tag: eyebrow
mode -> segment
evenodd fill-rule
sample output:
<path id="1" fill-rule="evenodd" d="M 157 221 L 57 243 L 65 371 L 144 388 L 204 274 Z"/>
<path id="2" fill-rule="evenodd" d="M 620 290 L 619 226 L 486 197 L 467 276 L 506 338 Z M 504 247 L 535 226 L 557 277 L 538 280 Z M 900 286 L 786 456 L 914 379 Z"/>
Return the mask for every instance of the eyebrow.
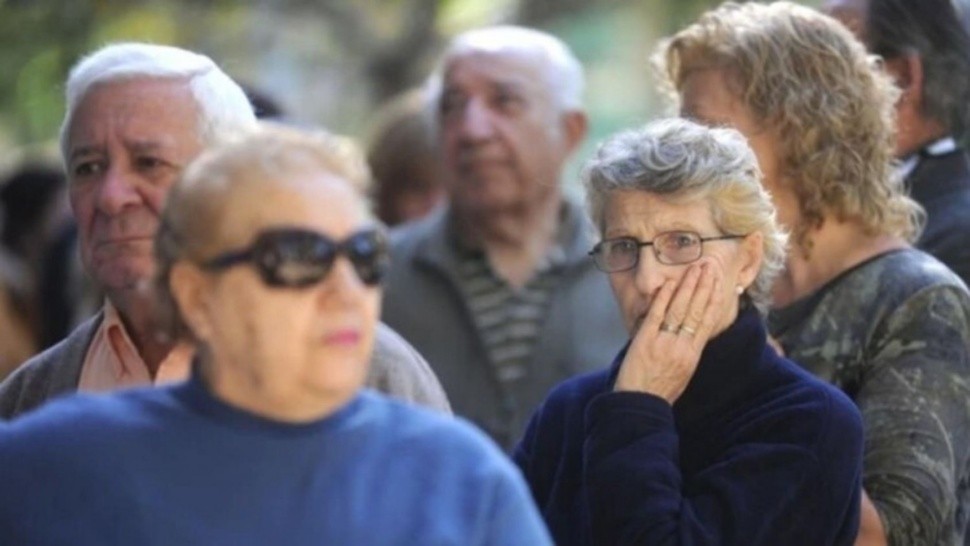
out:
<path id="1" fill-rule="evenodd" d="M 141 141 L 126 142 L 126 147 L 137 153 L 154 152 L 173 148 L 174 144 L 153 140 L 145 140 Z M 82 145 L 75 148 L 69 153 L 69 160 L 72 161 L 80 157 L 104 153 L 105 146 L 101 144 L 92 144 L 88 145 Z"/>
<path id="2" fill-rule="evenodd" d="M 663 233 L 674 232 L 682 232 L 687 231 L 701 234 L 703 230 L 678 220 L 675 220 L 662 228 L 654 229 L 653 234 L 650 240 Z M 628 228 L 622 229 L 608 229 L 603 233 L 604 238 L 631 237 L 635 237 Z"/>

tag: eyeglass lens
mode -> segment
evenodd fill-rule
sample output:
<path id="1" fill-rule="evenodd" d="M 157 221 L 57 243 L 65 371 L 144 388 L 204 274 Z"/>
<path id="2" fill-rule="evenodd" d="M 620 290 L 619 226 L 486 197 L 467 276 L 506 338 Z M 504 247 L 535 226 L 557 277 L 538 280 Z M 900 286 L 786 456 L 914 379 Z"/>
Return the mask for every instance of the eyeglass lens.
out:
<path id="1" fill-rule="evenodd" d="M 257 269 L 266 285 L 297 288 L 314 284 L 324 279 L 332 268 L 337 256 L 343 254 L 350 260 L 357 275 L 363 283 L 372 286 L 378 284 L 386 271 L 388 260 L 384 235 L 376 229 L 363 230 L 352 235 L 343 241 L 336 242 L 319 233 L 298 229 L 276 229 L 262 232 L 250 248 L 223 254 L 204 264 L 208 269 L 221 270 L 241 263 L 252 263 Z"/>

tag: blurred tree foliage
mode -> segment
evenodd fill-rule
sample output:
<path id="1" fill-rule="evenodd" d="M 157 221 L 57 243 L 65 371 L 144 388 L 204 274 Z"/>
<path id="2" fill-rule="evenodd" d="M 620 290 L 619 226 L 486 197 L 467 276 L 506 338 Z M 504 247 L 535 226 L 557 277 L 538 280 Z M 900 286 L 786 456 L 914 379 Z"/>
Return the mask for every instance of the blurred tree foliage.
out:
<path id="1" fill-rule="evenodd" d="M 23 146 L 55 139 L 63 108 L 63 83 L 70 66 L 83 54 L 109 41 L 134 40 L 181 45 L 210 55 L 234 76 L 281 98 L 285 106 L 308 123 L 325 123 L 345 132 L 360 131 L 360 122 L 381 102 L 424 79 L 446 37 L 465 28 L 494 22 L 512 22 L 546 28 L 561 35 L 587 58 L 616 56 L 608 48 L 624 46 L 611 31 L 612 24 L 629 27 L 631 15 L 661 34 L 682 25 L 716 2 L 709 0 L 644 0 L 633 5 L 618 0 L 211 0 L 0 0 L 0 147 Z M 637 43 L 641 62 L 651 44 Z M 637 36 L 638 28 L 626 28 L 626 36 Z"/>

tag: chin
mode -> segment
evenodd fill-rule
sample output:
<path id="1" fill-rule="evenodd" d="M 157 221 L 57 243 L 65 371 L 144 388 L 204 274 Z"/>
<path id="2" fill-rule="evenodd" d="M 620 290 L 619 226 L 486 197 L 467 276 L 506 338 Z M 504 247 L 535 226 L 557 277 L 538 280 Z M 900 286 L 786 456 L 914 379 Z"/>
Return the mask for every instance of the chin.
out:
<path id="1" fill-rule="evenodd" d="M 100 287 L 106 291 L 117 290 L 126 290 L 147 287 L 154 275 L 154 264 L 148 260 L 148 263 L 107 264 L 95 267 L 93 275 Z"/>

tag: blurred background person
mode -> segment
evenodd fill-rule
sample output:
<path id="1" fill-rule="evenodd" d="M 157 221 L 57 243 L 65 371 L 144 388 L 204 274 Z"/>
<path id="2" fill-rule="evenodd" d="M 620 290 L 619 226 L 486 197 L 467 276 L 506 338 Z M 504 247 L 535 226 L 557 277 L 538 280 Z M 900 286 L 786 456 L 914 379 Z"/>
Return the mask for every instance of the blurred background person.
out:
<path id="1" fill-rule="evenodd" d="M 574 374 L 602 366 L 624 341 L 620 316 L 606 282 L 586 255 L 592 244 L 592 230 L 579 204 L 564 197 L 560 181 L 566 161 L 586 137 L 587 119 L 582 106 L 583 73 L 580 64 L 563 42 L 547 33 L 526 28 L 502 26 L 469 31 L 453 39 L 429 84 L 429 104 L 434 110 L 435 128 L 449 183 L 449 203 L 421 221 L 405 225 L 392 232 L 392 264 L 384 297 L 383 317 L 428 359 L 458 413 L 472 420 L 508 449 L 521 436 L 528 418 L 552 386 Z"/>
<path id="2" fill-rule="evenodd" d="M 537 412 L 515 453 L 557 544 L 709 544 L 746 546 L 851 545 L 857 535 L 859 517 L 863 434 L 860 413 L 843 393 L 811 376 L 768 346 L 763 314 L 767 310 L 773 280 L 784 266 L 786 235 L 777 223 L 770 197 L 761 185 L 757 159 L 738 131 L 710 129 L 684 119 L 662 120 L 609 138 L 587 163 L 584 176 L 590 213 L 601 237 L 591 253 L 599 269 L 607 274 L 631 340 L 608 368 L 568 380 L 555 389 Z"/>
<path id="3" fill-rule="evenodd" d="M 781 1 L 773 4 L 723 4 L 665 42 L 658 53 L 661 69 L 678 96 L 682 115 L 712 125 L 730 125 L 745 134 L 754 150 L 783 225 L 791 232 L 792 242 L 785 268 L 774 285 L 769 328 L 789 358 L 848 393 L 861 410 L 866 432 L 862 521 L 858 544 L 926 545 L 963 543 L 970 507 L 970 296 L 958 276 L 936 259 L 910 245 L 919 235 L 921 208 L 906 195 L 893 163 L 894 142 L 893 109 L 899 95 L 890 78 L 842 24 L 810 8 Z"/>
<path id="4" fill-rule="evenodd" d="M 970 161 L 963 146 L 970 117 L 970 40 L 950 0 L 829 0 L 825 5 L 826 11 L 846 24 L 867 46 L 870 52 L 881 56 L 885 61 L 885 68 L 902 92 L 896 102 L 896 140 L 895 153 L 900 162 L 899 168 L 911 196 L 924 207 L 927 215 L 925 228 L 916 243 L 917 247 L 935 256 L 959 275 L 966 284 L 970 284 Z"/>
<path id="5" fill-rule="evenodd" d="M 66 185 L 63 173 L 54 167 L 35 162 L 30 162 L 19 166 L 0 183 L 0 284 L 0 380 L 43 346 L 46 321 L 69 314 L 69 310 L 45 300 L 47 286 L 42 281 L 48 269 L 46 258 L 59 233 L 72 223 L 67 205 Z"/>
<path id="6" fill-rule="evenodd" d="M 66 112 L 62 132 L 62 153 L 68 176 L 71 204 L 78 223 L 81 256 L 86 270 L 105 295 L 102 309 L 53 347 L 30 360 L 0 384 L 0 417 L 11 418 L 34 408 L 53 397 L 78 390 L 96 392 L 175 381 L 188 377 L 193 346 L 161 335 L 156 303 L 147 287 L 155 267 L 152 257 L 152 239 L 158 227 L 160 209 L 169 189 L 184 169 L 205 147 L 256 127 L 253 109 L 240 87 L 207 57 L 179 48 L 138 43 L 111 44 L 82 59 L 68 76 Z M 448 411 L 447 401 L 433 373 L 419 354 L 392 330 L 381 324 L 378 329 L 369 385 L 399 397 Z"/>
<path id="7" fill-rule="evenodd" d="M 367 157 L 374 179 L 372 194 L 378 216 L 386 225 L 391 226 L 423 218 L 446 200 L 446 189 L 445 176 L 432 132 L 423 90 L 416 89 L 408 92 L 382 107 L 376 115 L 375 128 L 369 142 Z"/>
<path id="8" fill-rule="evenodd" d="M 384 233 L 369 213 L 359 187 L 369 177 L 363 160 L 339 139 L 268 127 L 200 157 L 170 192 L 155 241 L 161 310 L 170 310 L 172 334 L 198 346 L 190 379 L 171 386 L 135 389 L 102 396 L 79 395 L 60 400 L 0 429 L 0 526 L 5 541 L 12 544 L 59 545 L 211 544 L 366 545 L 544 546 L 551 543 L 519 473 L 497 447 L 469 424 L 386 398 L 363 387 L 378 325 L 380 286 L 387 259 Z"/>

